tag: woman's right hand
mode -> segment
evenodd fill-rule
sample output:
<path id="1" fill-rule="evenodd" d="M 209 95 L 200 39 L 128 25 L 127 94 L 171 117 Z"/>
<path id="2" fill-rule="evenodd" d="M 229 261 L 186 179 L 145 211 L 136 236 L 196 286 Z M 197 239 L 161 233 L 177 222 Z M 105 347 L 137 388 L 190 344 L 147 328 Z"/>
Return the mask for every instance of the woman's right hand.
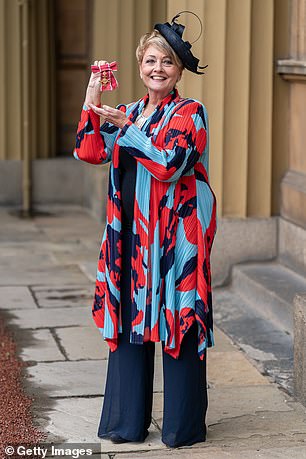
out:
<path id="1" fill-rule="evenodd" d="M 101 87 L 100 78 L 100 74 L 99 72 L 95 73 L 91 72 L 91 74 L 87 88 L 86 93 L 85 101 L 84 104 L 88 106 L 88 104 L 90 104 L 99 105 L 101 101 L 101 96 L 100 85 Z M 98 61 L 94 61 L 93 65 L 100 66 L 104 65 L 108 61 L 102 60 Z"/>

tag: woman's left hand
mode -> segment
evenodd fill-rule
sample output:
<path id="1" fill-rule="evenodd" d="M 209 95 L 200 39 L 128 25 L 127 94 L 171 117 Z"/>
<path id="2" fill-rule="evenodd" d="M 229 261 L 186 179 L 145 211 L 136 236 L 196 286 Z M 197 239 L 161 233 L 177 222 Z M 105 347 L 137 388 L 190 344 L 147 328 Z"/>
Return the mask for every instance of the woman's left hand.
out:
<path id="1" fill-rule="evenodd" d="M 97 114 L 103 117 L 105 121 L 110 123 L 122 129 L 128 120 L 128 119 L 123 112 L 119 110 L 106 105 L 102 105 L 101 109 L 93 104 L 88 104 L 91 109 Z"/>

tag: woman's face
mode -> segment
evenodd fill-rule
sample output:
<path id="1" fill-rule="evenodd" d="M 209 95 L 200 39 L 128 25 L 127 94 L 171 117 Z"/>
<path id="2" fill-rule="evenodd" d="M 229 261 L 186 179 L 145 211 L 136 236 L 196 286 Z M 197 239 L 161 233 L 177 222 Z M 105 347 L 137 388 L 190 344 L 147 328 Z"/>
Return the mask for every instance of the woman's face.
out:
<path id="1" fill-rule="evenodd" d="M 141 63 L 139 67 L 140 71 L 140 75 L 145 85 L 150 93 L 162 98 L 169 94 L 181 77 L 181 71 L 170 56 L 164 51 L 156 47 L 151 45 L 146 50 Z"/>

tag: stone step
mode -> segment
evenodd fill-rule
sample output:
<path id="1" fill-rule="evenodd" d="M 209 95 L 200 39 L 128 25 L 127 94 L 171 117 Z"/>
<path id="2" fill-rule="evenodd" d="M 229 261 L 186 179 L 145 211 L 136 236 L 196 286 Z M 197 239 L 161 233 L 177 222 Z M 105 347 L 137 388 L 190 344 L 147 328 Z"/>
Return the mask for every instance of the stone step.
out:
<path id="1" fill-rule="evenodd" d="M 232 288 L 247 302 L 251 304 L 258 314 L 264 317 L 276 326 L 282 329 L 293 336 L 293 299 L 296 293 L 306 293 L 306 279 L 299 274 L 279 263 L 275 262 L 263 262 L 259 263 L 254 263 L 242 264 L 234 266 L 232 274 Z"/>
<path id="2" fill-rule="evenodd" d="M 224 333 L 228 335 L 237 346 L 245 352 L 248 358 L 252 361 L 262 374 L 268 375 L 290 393 L 293 393 L 293 340 L 291 334 L 282 329 L 274 322 L 269 320 L 263 315 L 258 313 L 258 309 L 253 305 L 251 301 L 247 301 L 231 286 L 229 287 L 221 287 L 213 289 L 214 319 L 215 325 L 219 327 Z M 215 349 L 218 350 L 218 340 L 216 338 Z"/>

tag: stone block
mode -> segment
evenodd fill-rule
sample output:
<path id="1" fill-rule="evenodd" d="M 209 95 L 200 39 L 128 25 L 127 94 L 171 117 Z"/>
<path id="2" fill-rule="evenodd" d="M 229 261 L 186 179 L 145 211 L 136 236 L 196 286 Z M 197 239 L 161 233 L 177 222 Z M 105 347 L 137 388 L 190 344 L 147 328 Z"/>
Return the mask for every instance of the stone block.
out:
<path id="1" fill-rule="evenodd" d="M 261 372 L 270 376 L 277 382 L 284 387 L 286 391 L 291 391 L 293 383 L 293 336 L 276 327 L 274 323 L 267 319 L 267 315 L 263 315 L 260 306 L 263 310 L 262 303 L 250 302 L 244 299 L 234 290 L 231 287 L 215 288 L 213 292 L 214 306 L 214 320 L 238 346 L 244 350 L 248 357 L 256 366 Z M 219 350 L 217 340 L 216 345 L 212 353 Z"/>
<path id="2" fill-rule="evenodd" d="M 108 359 L 109 347 L 103 337 L 93 322 L 89 326 L 63 327 L 55 328 L 55 332 L 60 341 L 61 345 L 64 349 L 69 360 L 87 360 Z M 160 391 L 162 390 L 162 372 L 161 349 L 160 343 L 156 343 L 155 350 L 155 390 Z"/>
<path id="3" fill-rule="evenodd" d="M 78 457 L 84 459 L 108 459 L 111 457 L 107 454 L 102 454 L 101 452 L 97 452 L 101 450 L 101 445 L 98 443 L 81 443 L 77 442 L 68 444 L 64 442 L 62 443 L 58 443 L 51 445 L 47 445 L 49 449 L 46 454 L 46 459 L 57 457 L 55 458 L 60 459 L 70 459 Z"/>
<path id="4" fill-rule="evenodd" d="M 76 219 L 70 218 L 70 224 L 67 218 L 67 221 L 58 221 L 58 226 L 54 227 L 44 227 L 44 231 L 50 241 L 58 244 L 65 243 L 82 242 L 83 238 L 97 240 L 101 239 L 101 232 L 100 228 L 96 230 L 95 226 L 90 226 L 90 222 L 87 220 L 78 225 L 72 226 Z"/>
<path id="5" fill-rule="evenodd" d="M 35 204 L 59 203 L 72 204 L 83 204 L 84 186 L 84 171 L 72 157 L 70 158 L 37 159 L 33 161 L 33 181 L 35 185 L 33 192 L 33 199 Z"/>
<path id="6" fill-rule="evenodd" d="M 22 162 L 18 160 L 1 160 L 0 177 L 0 205 L 20 205 L 22 202 L 22 167 L 21 169 Z"/>
<path id="7" fill-rule="evenodd" d="M 28 287 L 22 286 L 0 286 L 0 309 L 6 309 L 10 310 L 15 309 L 35 309 L 37 306 L 31 293 Z"/>
<path id="8" fill-rule="evenodd" d="M 294 299 L 294 391 L 296 396 L 305 407 L 306 405 L 306 292 L 302 295 L 296 295 Z"/>
<path id="9" fill-rule="evenodd" d="M 271 438 L 273 438 L 273 444 L 278 446 L 277 437 L 281 440 L 286 438 L 289 443 L 295 435 L 299 433 L 303 439 L 306 433 L 306 417 L 305 413 L 299 415 L 295 410 L 287 411 L 283 413 L 265 410 L 257 412 L 254 414 L 247 414 L 236 417 L 224 419 L 215 424 L 210 425 L 208 431 L 208 438 L 214 444 L 220 443 L 224 445 L 235 447 L 242 442 L 250 447 L 255 446 L 262 447 L 265 442 L 271 443 Z"/>
<path id="10" fill-rule="evenodd" d="M 101 396 L 104 392 L 104 387 L 106 374 L 107 360 L 100 360 L 98 361 L 79 361 L 75 362 L 67 361 L 63 362 L 41 363 L 27 368 L 27 372 L 30 377 L 29 381 L 32 387 L 41 390 L 50 397 L 94 396 Z"/>
<path id="11" fill-rule="evenodd" d="M 48 266 L 41 266 L 37 265 L 29 267 L 26 269 L 18 266 L 18 263 L 17 266 L 11 266 L 7 267 L 2 265 L 0 267 L 0 285 L 51 285 L 74 284 L 83 284 L 87 279 L 85 276 L 76 265 L 68 265 L 62 266 L 58 265 Z"/>
<path id="12" fill-rule="evenodd" d="M 157 352 L 155 356 L 154 371 L 154 392 L 162 392 L 163 390 L 163 376 L 162 359 L 161 355 Z"/>
<path id="13" fill-rule="evenodd" d="M 54 328 L 55 327 L 66 327 L 78 325 L 88 325 L 92 324 L 92 317 L 90 308 L 77 307 L 75 308 L 42 308 L 22 310 L 15 310 L 10 312 L 8 320 L 11 325 L 15 325 L 22 329 Z"/>
<path id="14" fill-rule="evenodd" d="M 69 286 L 71 285 L 63 285 L 58 287 L 54 286 L 38 286 L 32 288 L 39 307 L 46 308 L 55 308 L 59 307 L 64 308 L 70 307 L 91 306 L 93 299 L 94 291 L 90 284 L 88 283 L 81 286 L 77 285 Z"/>
<path id="15" fill-rule="evenodd" d="M 109 348 L 107 344 L 104 340 L 101 334 L 93 322 L 91 326 L 83 327 L 74 327 L 56 328 L 55 332 L 59 339 L 62 347 L 63 347 L 69 360 L 78 360 L 85 359 L 89 360 L 96 359 L 107 359 L 109 351 Z"/>
<path id="16" fill-rule="evenodd" d="M 294 403 L 290 397 L 278 389 L 277 385 L 251 385 L 249 386 L 226 386 L 212 388 L 208 390 L 208 394 L 209 402 L 207 420 L 207 425 L 213 425 L 222 421 L 248 415 L 255 415 L 265 411 L 280 413 L 285 416 L 287 412 L 291 412 L 293 409 L 289 402 Z"/>
<path id="17" fill-rule="evenodd" d="M 134 455 L 135 451 L 142 451 L 143 455 L 147 452 L 150 456 L 153 450 L 166 450 L 166 446 L 162 443 L 161 438 L 161 434 L 152 423 L 149 429 L 149 434 L 143 443 L 135 442 L 131 442 L 120 444 L 113 444 L 110 440 L 102 439 L 100 440 L 101 444 L 101 449 L 102 453 L 110 453 L 113 457 L 113 453 L 119 453 L 114 456 L 120 459 L 121 455 L 120 453 L 125 453 L 130 450 L 129 457 L 131 459 L 135 456 Z"/>
<path id="18" fill-rule="evenodd" d="M 50 330 L 44 329 L 40 330 L 28 330 L 21 333 L 16 333 L 16 338 L 18 346 L 20 350 L 19 354 L 23 361 L 47 362 L 50 361 L 61 361 L 65 360 L 65 357 L 60 350 Z"/>
<path id="19" fill-rule="evenodd" d="M 90 172 L 92 168 L 95 173 L 96 167 L 75 160 L 71 157 L 65 158 L 36 159 L 32 161 L 33 175 L 33 199 L 35 205 L 58 204 L 72 204 L 83 205 L 85 199 L 87 205 L 91 205 L 97 212 L 101 203 L 101 195 L 107 195 L 107 181 L 101 185 L 102 190 L 98 197 L 95 197 L 95 192 L 93 192 L 93 186 L 98 187 L 99 182 L 97 177 L 91 177 Z M 0 204 L 9 205 L 20 205 L 22 202 L 22 191 L 21 187 L 22 181 L 22 161 L 16 160 L 6 160 L 1 162 L 0 177 Z"/>
<path id="20" fill-rule="evenodd" d="M 36 233 L 33 235 L 29 235 L 26 230 L 25 232 L 21 231 L 21 240 L 14 240 L 15 234 L 9 227 L 7 231 L 13 239 L 7 242 L 3 241 L 1 243 L 1 266 L 10 269 L 18 267 L 23 269 L 26 271 L 31 265 L 34 266 L 47 267 L 55 264 L 55 258 L 49 251 L 41 237 L 36 238 Z M 14 224 L 15 227 L 20 225 L 18 219 Z M 22 240 L 22 239 L 26 233 L 26 238 Z M 30 236 L 30 239 L 27 237 Z"/>
<path id="21" fill-rule="evenodd" d="M 162 413 L 163 411 L 163 392 L 159 392 L 155 394 L 154 393 L 153 400 L 153 412 L 158 413 Z"/>
<path id="22" fill-rule="evenodd" d="M 271 260 L 277 256 L 277 218 L 252 218 L 242 219 L 220 218 L 218 221 L 218 228 L 212 251 L 212 278 L 214 286 L 221 285 L 229 280 L 231 267 L 236 264 L 246 261 Z"/>
<path id="23" fill-rule="evenodd" d="M 134 443 L 134 442 L 116 445 L 109 441 L 100 439 L 97 435 L 98 426 L 100 418 L 103 399 L 102 397 L 97 397 L 85 398 L 75 397 L 68 399 L 55 399 L 52 408 L 45 409 L 39 414 L 40 422 L 44 427 L 48 434 L 48 441 L 64 441 L 67 443 L 85 443 L 95 444 L 95 452 L 110 453 L 143 450 L 147 451 L 153 449 L 163 448 L 160 438 L 160 435 L 153 423 L 149 430 L 149 435 L 144 443 Z"/>
<path id="24" fill-rule="evenodd" d="M 283 218 L 279 218 L 279 244 L 278 250 L 281 261 L 284 264 L 295 269 L 300 269 L 305 276 L 306 270 L 306 229 L 300 226 L 294 224 Z"/>
<path id="25" fill-rule="evenodd" d="M 281 185 L 281 208 L 280 212 L 283 217 L 291 221 L 295 224 L 304 228 L 306 227 L 306 216 L 305 212 L 306 204 L 306 174 L 292 170 L 288 170 L 282 180 Z M 303 154 L 304 157 L 304 151 Z"/>
<path id="26" fill-rule="evenodd" d="M 88 261 L 84 261 L 84 262 L 79 263 L 80 268 L 88 278 L 90 280 L 93 282 L 95 282 L 97 273 L 97 261 L 92 262 Z"/>
<path id="27" fill-rule="evenodd" d="M 215 326 L 214 327 L 214 338 L 215 346 L 209 349 L 208 352 L 208 359 L 211 352 L 230 352 L 236 349 L 234 345 L 228 336 Z"/>
<path id="28" fill-rule="evenodd" d="M 103 395 L 107 368 L 107 360 L 84 360 L 82 361 L 71 361 L 44 363 L 40 363 L 27 369 L 28 374 L 30 377 L 30 382 L 34 387 L 42 389 L 50 397 L 62 397 Z M 158 364 L 155 370 L 154 387 L 154 392 L 162 392 L 161 373 L 161 368 Z"/>
<path id="29" fill-rule="evenodd" d="M 76 442 L 81 443 L 100 443 L 97 434 L 98 422 L 100 417 L 102 405 L 103 396 L 98 397 L 82 398 L 77 397 L 60 399 L 54 399 L 52 406 L 47 408 L 39 407 L 42 411 L 37 413 L 41 423 L 48 436 L 47 441 L 52 442 L 57 442 L 62 440 L 68 443 L 72 443 Z"/>
<path id="30" fill-rule="evenodd" d="M 91 166 L 93 165 L 86 165 L 85 169 L 84 180 L 84 204 L 90 209 L 92 214 L 97 220 L 101 221 L 105 221 L 106 215 L 107 194 L 108 188 L 109 164 L 106 164 L 101 167 Z M 84 167 L 84 163 L 79 166 Z"/>
<path id="31" fill-rule="evenodd" d="M 45 236 L 37 229 L 32 221 L 26 222 L 20 218 L 16 214 L 15 221 L 11 222 L 1 225 L 0 230 L 0 244 L 25 243 L 29 243 L 34 240 L 37 242 L 44 242 Z M 20 260 L 22 263 L 22 258 Z"/>
<path id="32" fill-rule="evenodd" d="M 298 274 L 277 262 L 266 262 L 264 263 L 251 263 L 234 266 L 232 274 L 232 285 L 236 292 L 243 298 L 253 304 L 254 309 L 258 311 L 258 314 L 265 317 L 287 333 L 293 334 L 293 321 L 292 306 L 294 295 L 298 293 L 306 292 L 306 279 L 302 276 Z"/>
<path id="33" fill-rule="evenodd" d="M 77 248 L 79 249 L 86 246 L 85 241 L 95 241 L 98 243 L 101 239 L 102 231 L 104 226 L 93 220 L 88 213 L 77 208 L 74 213 L 70 212 L 68 207 L 67 212 L 55 208 L 54 212 L 56 212 L 55 218 L 49 217 L 36 219 L 36 227 L 41 230 L 46 238 L 49 242 L 58 243 L 57 251 L 61 246 L 63 250 L 69 249 L 69 245 L 73 243 L 78 244 Z"/>
<path id="34" fill-rule="evenodd" d="M 52 254 L 57 264 L 71 264 L 72 261 L 77 264 L 86 263 L 90 261 L 93 263 L 97 264 L 98 257 L 99 253 L 99 246 L 97 246 L 96 250 L 90 250 L 81 245 L 77 250 L 73 252 L 63 251 L 54 251 Z"/>
<path id="35" fill-rule="evenodd" d="M 149 456 L 141 452 L 136 452 L 131 455 L 128 453 L 115 456 L 115 459 L 197 459 L 289 459 L 306 459 L 306 450 L 305 446 L 298 446 L 279 448 L 266 448 L 262 447 L 254 448 L 248 448 L 244 447 L 240 449 L 236 448 L 226 448 L 212 446 L 206 443 L 207 444 L 197 444 L 201 446 L 193 447 L 191 451 L 190 448 L 183 448 L 172 450 L 152 451 Z"/>
<path id="36" fill-rule="evenodd" d="M 257 385 L 262 385 L 269 384 L 269 381 L 263 376 L 259 372 L 246 358 L 241 352 L 237 351 L 231 352 L 213 352 L 208 354 L 207 363 L 207 367 L 208 379 L 210 387 L 230 386 Z"/>

